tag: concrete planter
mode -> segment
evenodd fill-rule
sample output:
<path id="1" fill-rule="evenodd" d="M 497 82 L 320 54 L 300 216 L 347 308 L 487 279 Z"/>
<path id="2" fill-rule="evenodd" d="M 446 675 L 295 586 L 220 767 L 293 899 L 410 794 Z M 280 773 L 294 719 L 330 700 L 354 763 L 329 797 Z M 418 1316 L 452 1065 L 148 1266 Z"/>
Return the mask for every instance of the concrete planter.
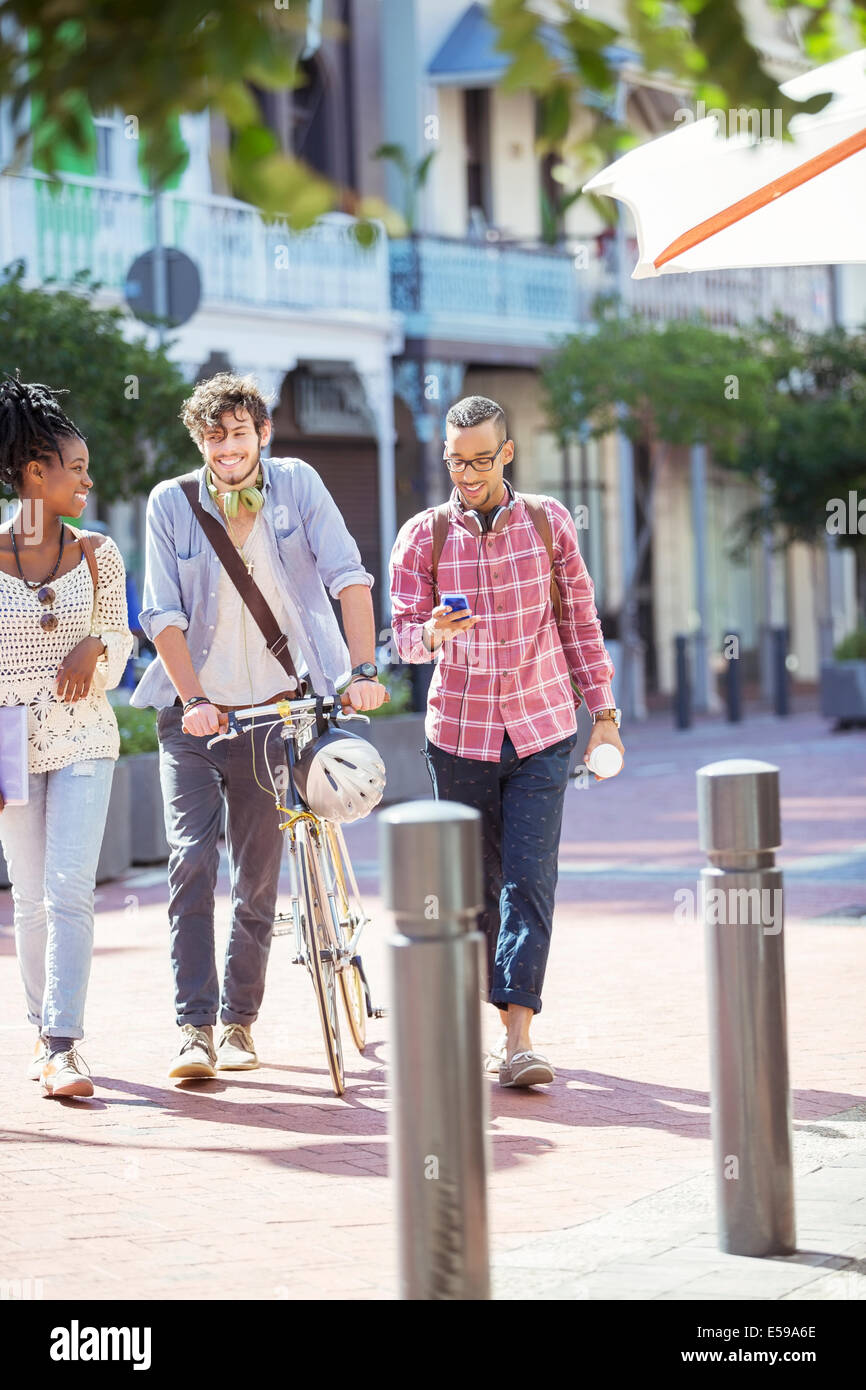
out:
<path id="1" fill-rule="evenodd" d="M 866 721 L 866 660 L 822 662 L 820 676 L 820 707 L 822 715 L 829 718 L 835 718 L 842 727 L 854 723 Z"/>
<path id="2" fill-rule="evenodd" d="M 100 883 L 119 877 L 130 868 L 132 861 L 132 828 L 131 824 L 132 796 L 130 759 L 120 758 L 115 765 L 106 826 L 96 873 L 96 882 Z"/>
<path id="3" fill-rule="evenodd" d="M 425 747 L 424 714 L 408 714 L 373 720 L 361 735 L 374 744 L 385 762 L 387 779 L 382 805 L 420 798 L 432 798 L 433 790 L 422 751 Z M 572 775 L 582 764 L 584 751 L 591 729 L 591 720 L 582 707 L 578 715 L 578 739 L 572 756 L 570 768 Z"/>
<path id="4" fill-rule="evenodd" d="M 159 754 L 143 754 L 128 758 L 120 758 L 115 765 L 105 831 L 96 873 L 96 882 L 100 883 L 119 877 L 128 870 L 133 862 L 144 863 L 160 862 L 168 857 L 168 848 L 165 839 L 158 771 L 154 772 L 154 762 Z M 10 886 L 5 860 L 0 848 L 0 890 Z M 138 856 L 133 860 L 133 845 Z M 136 769 L 133 764 L 145 764 Z"/>
<path id="5" fill-rule="evenodd" d="M 159 752 L 149 752 L 129 756 L 123 760 L 129 765 L 131 780 L 131 851 L 133 864 L 153 864 L 168 860 L 169 849 L 165 831 L 162 796 L 159 778 Z"/>
<path id="6" fill-rule="evenodd" d="M 432 788 L 425 760 L 421 753 L 425 745 L 424 714 L 416 713 L 373 719 L 365 729 L 358 726 L 362 736 L 368 739 L 378 750 L 385 764 L 387 779 L 382 805 L 408 800 L 432 796 Z"/>

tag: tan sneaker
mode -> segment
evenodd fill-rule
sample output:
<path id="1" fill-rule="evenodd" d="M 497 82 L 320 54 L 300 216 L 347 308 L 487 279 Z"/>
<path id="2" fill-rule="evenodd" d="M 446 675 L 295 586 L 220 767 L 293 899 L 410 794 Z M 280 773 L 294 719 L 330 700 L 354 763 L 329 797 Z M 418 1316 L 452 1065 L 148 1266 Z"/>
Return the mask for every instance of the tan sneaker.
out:
<path id="1" fill-rule="evenodd" d="M 219 1040 L 216 1065 L 218 1070 L 250 1070 L 258 1068 L 260 1064 L 255 1049 L 250 1030 L 242 1025 L 234 1023 L 225 1025 Z"/>
<path id="2" fill-rule="evenodd" d="M 524 1050 L 514 1054 L 509 1062 L 504 1063 L 499 1072 L 500 1085 L 504 1087 L 527 1087 L 551 1083 L 555 1077 L 555 1070 L 546 1057 L 531 1050 Z"/>
<path id="3" fill-rule="evenodd" d="M 213 1026 L 198 1027 L 187 1024 L 182 1026 L 183 1040 L 178 1053 L 171 1064 L 168 1075 L 173 1079 L 200 1079 L 213 1078 L 216 1074 L 214 1065 L 216 1060 L 213 1044 Z"/>
<path id="4" fill-rule="evenodd" d="M 39 1036 L 34 1047 L 33 1058 L 28 1066 L 27 1075 L 29 1080 L 40 1081 L 43 1067 L 48 1060 L 48 1049 L 45 1040 Z"/>
<path id="5" fill-rule="evenodd" d="M 89 1075 L 82 1068 L 86 1065 L 73 1048 L 66 1052 L 55 1053 L 46 1060 L 41 1072 L 41 1087 L 44 1096 L 57 1098 L 70 1097 L 93 1097 L 94 1088 Z"/>

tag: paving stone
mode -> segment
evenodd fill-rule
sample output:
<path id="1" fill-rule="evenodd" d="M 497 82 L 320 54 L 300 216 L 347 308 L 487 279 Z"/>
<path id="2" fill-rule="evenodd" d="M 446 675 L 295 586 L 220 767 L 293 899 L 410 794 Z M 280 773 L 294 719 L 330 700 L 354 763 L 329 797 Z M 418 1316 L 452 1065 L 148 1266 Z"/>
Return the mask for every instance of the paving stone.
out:
<path id="1" fill-rule="evenodd" d="M 519 1094 L 490 1083 L 490 1215 L 494 1297 L 498 1299 L 679 1299 L 864 1297 L 856 1261 L 866 1259 L 866 1110 L 861 928 L 810 919 L 851 906 L 865 857 L 855 815 L 864 787 L 866 734 L 831 738 L 817 715 L 794 714 L 786 720 L 751 715 L 736 729 L 700 720 L 683 736 L 658 717 L 627 733 L 628 773 L 566 797 L 558 904 L 542 1012 L 533 1035 L 558 1066 L 557 1082 L 544 1093 Z M 124 909 L 129 882 L 100 887 L 84 1054 L 97 1078 L 93 1104 L 47 1102 L 21 1074 L 32 1046 L 32 1030 L 6 1008 L 0 1064 L 4 1112 L 0 1146 L 0 1280 L 23 1272 L 75 1288 L 78 1298 L 223 1298 L 222 1272 L 243 1251 L 254 1250 L 254 1276 L 239 1297 L 283 1300 L 303 1271 L 305 1287 L 324 1298 L 388 1301 L 396 1296 L 395 1200 L 389 1173 L 389 1020 L 370 1022 L 368 1051 L 360 1058 L 345 1037 L 349 1089 L 344 1100 L 330 1096 L 312 992 L 281 938 L 273 946 L 265 1005 L 254 1032 L 264 1064 L 258 1071 L 179 1089 L 164 1076 L 178 1037 L 172 1021 L 163 880 L 157 872 L 134 919 Z M 729 752 L 775 761 L 782 771 L 789 1034 L 800 1261 L 744 1261 L 718 1251 L 710 1139 L 705 964 L 701 925 L 674 920 L 674 890 L 696 887 L 704 858 L 696 847 L 695 769 Z M 378 1002 L 388 1003 L 387 920 L 378 903 L 376 816 L 346 829 L 351 853 L 366 866 L 373 922 L 363 952 Z M 0 893 L 0 997 L 21 1011 L 8 893 Z M 224 949 L 229 896 L 224 863 L 217 888 L 218 954 Z M 647 817 L 647 769 L 658 795 Z"/>

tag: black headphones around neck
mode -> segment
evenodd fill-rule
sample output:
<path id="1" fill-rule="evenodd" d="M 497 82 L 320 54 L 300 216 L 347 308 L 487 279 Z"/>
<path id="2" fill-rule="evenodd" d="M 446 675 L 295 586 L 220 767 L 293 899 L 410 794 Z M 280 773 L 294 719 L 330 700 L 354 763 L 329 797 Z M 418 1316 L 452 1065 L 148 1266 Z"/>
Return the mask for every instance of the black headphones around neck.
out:
<path id="1" fill-rule="evenodd" d="M 474 509 L 464 509 L 458 499 L 458 505 L 461 515 L 471 533 L 480 537 L 489 533 L 497 534 L 504 530 L 509 523 L 516 498 L 515 492 L 509 481 L 502 478 L 507 494 L 506 502 L 485 512 Z"/>

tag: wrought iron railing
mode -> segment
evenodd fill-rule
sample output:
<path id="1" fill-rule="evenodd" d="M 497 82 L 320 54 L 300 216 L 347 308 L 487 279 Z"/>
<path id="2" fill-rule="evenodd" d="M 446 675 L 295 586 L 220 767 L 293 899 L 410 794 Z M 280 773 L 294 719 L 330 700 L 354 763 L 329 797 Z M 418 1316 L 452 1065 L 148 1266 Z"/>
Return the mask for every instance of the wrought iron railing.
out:
<path id="1" fill-rule="evenodd" d="M 168 193 L 162 196 L 163 242 L 187 252 L 200 268 L 204 303 L 372 314 L 390 313 L 388 251 L 383 234 L 368 248 L 354 236 L 354 220 L 341 214 L 328 215 L 310 229 L 295 234 L 284 221 L 266 222 L 254 207 L 223 196 Z M 154 243 L 154 203 L 152 195 L 139 188 L 96 179 L 67 177 L 53 184 L 39 174 L 0 177 L 0 255 L 3 264 L 23 258 L 29 281 L 70 283 L 78 272 L 87 272 L 107 288 L 122 292 L 132 260 Z"/>

